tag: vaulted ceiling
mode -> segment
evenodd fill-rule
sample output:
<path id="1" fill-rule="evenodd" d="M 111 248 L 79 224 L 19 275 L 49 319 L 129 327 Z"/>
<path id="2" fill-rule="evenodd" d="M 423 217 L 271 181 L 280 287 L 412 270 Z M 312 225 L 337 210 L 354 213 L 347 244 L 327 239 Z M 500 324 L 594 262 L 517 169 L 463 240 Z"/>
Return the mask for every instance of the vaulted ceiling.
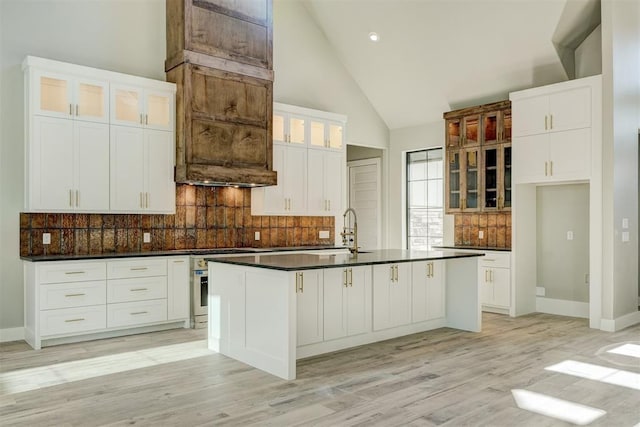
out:
<path id="1" fill-rule="evenodd" d="M 553 41 L 567 3 L 594 3 L 590 0 L 308 0 L 307 6 L 310 13 L 331 43 L 347 69 L 391 130 L 440 120 L 444 111 L 506 99 L 510 91 L 567 80 L 567 75 Z M 369 32 L 377 32 L 381 39 L 375 44 L 368 39 Z"/>

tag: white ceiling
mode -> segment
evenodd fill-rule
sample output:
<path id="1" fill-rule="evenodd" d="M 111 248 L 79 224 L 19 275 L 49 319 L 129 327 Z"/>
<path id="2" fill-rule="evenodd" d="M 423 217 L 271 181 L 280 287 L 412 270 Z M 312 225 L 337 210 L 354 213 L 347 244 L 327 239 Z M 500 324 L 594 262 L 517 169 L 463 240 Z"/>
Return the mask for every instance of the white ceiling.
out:
<path id="1" fill-rule="evenodd" d="M 308 10 L 335 49 L 347 69 L 390 129 L 395 129 L 437 121 L 445 111 L 506 99 L 510 91 L 562 81 L 567 77 L 552 40 L 567 0 L 308 0 Z M 367 37 L 372 30 L 380 34 L 380 41 L 374 44 Z"/>

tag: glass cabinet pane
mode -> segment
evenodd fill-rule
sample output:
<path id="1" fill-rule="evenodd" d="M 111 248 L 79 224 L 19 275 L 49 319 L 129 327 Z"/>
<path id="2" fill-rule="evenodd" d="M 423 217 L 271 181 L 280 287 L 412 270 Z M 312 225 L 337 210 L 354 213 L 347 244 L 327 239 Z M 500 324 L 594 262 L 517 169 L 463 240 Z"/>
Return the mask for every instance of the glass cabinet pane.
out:
<path id="1" fill-rule="evenodd" d="M 163 127 L 169 127 L 171 124 L 171 116 L 170 97 L 162 95 L 150 94 L 146 97 L 147 105 L 147 118 L 145 124 Z"/>
<path id="2" fill-rule="evenodd" d="M 454 148 L 459 147 L 460 143 L 461 128 L 461 124 L 459 119 L 454 119 L 452 120 L 447 120 L 446 125 L 446 140 L 447 148 Z"/>
<path id="3" fill-rule="evenodd" d="M 87 117 L 100 118 L 106 116 L 105 105 L 106 107 L 105 98 L 105 87 L 101 85 L 97 85 L 86 83 L 79 83 L 77 87 L 77 102 L 78 110 L 77 115 Z"/>
<path id="4" fill-rule="evenodd" d="M 484 152 L 484 208 L 498 208 L 498 148 L 492 148 L 490 149 L 485 149 Z"/>
<path id="5" fill-rule="evenodd" d="M 462 208 L 469 209 L 475 209 L 479 207 L 478 198 L 479 171 L 478 168 L 478 150 L 470 150 L 466 152 L 466 182 L 465 201 Z"/>
<path id="6" fill-rule="evenodd" d="M 498 141 L 498 113 L 497 112 L 493 113 L 488 113 L 483 116 L 483 143 L 494 143 Z"/>
<path id="7" fill-rule="evenodd" d="M 115 114 L 116 120 L 121 121 L 141 124 L 140 110 L 139 105 L 140 99 L 140 94 L 138 91 L 132 90 L 117 89 L 115 96 Z"/>
<path id="8" fill-rule="evenodd" d="M 511 110 L 507 110 L 502 112 L 502 128 L 503 126 L 502 133 L 502 142 L 511 142 L 512 126 Z"/>
<path id="9" fill-rule="evenodd" d="M 449 201 L 448 206 L 451 209 L 461 209 L 461 200 L 460 191 L 461 187 L 460 172 L 461 172 L 460 165 L 460 153 L 456 151 L 450 151 L 448 154 L 449 161 L 448 162 L 448 197 Z"/>
<path id="10" fill-rule="evenodd" d="M 284 115 L 274 114 L 273 119 L 273 140 L 278 141 L 285 142 L 285 129 L 284 125 L 285 121 Z"/>
<path id="11" fill-rule="evenodd" d="M 503 149 L 503 157 L 504 169 L 503 173 L 504 179 L 504 199 L 502 207 L 505 208 L 510 208 L 512 203 L 511 190 L 512 187 L 511 182 L 511 146 L 505 146 Z"/>
<path id="12" fill-rule="evenodd" d="M 332 148 L 341 149 L 343 144 L 343 126 L 336 124 L 329 124 L 329 147 Z"/>
<path id="13" fill-rule="evenodd" d="M 464 137 L 463 144 L 466 146 L 479 144 L 480 140 L 480 118 L 477 114 L 473 116 L 468 116 L 463 119 L 464 127 Z"/>
<path id="14" fill-rule="evenodd" d="M 69 87 L 70 82 L 67 80 L 54 78 L 45 76 L 40 76 L 40 110 L 45 111 L 67 114 L 71 114 L 70 109 L 70 100 L 68 99 Z"/>
<path id="15" fill-rule="evenodd" d="M 310 145 L 318 147 L 325 147 L 325 126 L 324 122 L 321 122 L 312 120 L 310 123 Z"/>
<path id="16" fill-rule="evenodd" d="M 305 121 L 304 119 L 292 117 L 289 123 L 290 128 L 289 130 L 290 138 L 289 142 L 293 143 L 304 144 L 305 142 Z"/>

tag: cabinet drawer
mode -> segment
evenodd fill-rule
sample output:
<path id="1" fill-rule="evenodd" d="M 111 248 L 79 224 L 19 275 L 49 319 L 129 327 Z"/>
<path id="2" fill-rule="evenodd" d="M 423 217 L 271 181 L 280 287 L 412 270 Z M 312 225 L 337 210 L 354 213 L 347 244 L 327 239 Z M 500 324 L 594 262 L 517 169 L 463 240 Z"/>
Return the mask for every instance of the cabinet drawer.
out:
<path id="1" fill-rule="evenodd" d="M 150 259 L 145 259 L 114 261 L 107 263 L 107 278 L 112 279 L 159 276 L 166 276 L 167 272 L 167 263 L 166 259 Z"/>
<path id="2" fill-rule="evenodd" d="M 45 310 L 78 307 L 98 305 L 106 303 L 106 281 L 101 281 L 83 282 L 48 284 L 39 286 L 40 309 Z"/>
<path id="3" fill-rule="evenodd" d="M 107 303 L 116 303 L 136 301 L 165 298 L 167 297 L 167 277 L 146 277 L 148 278 L 120 279 L 109 280 L 107 286 Z"/>
<path id="4" fill-rule="evenodd" d="M 139 325 L 167 320 L 167 302 L 165 298 L 159 300 L 155 300 L 136 302 L 130 302 L 107 305 L 107 325 L 109 328 L 118 327 Z"/>
<path id="5" fill-rule="evenodd" d="M 487 267 L 506 268 L 510 268 L 510 260 L 511 254 L 510 252 L 502 253 L 497 253 L 487 253 L 482 257 L 480 259 L 480 266 Z"/>
<path id="6" fill-rule="evenodd" d="M 40 335 L 45 336 L 60 335 L 91 331 L 103 329 L 106 327 L 106 305 L 97 305 L 97 306 L 73 308 L 69 308 L 54 310 L 46 310 L 40 312 Z"/>
<path id="7" fill-rule="evenodd" d="M 38 266 L 39 279 L 39 283 L 61 283 L 76 282 L 96 280 L 104 280 L 106 277 L 106 262 L 52 262 Z"/>

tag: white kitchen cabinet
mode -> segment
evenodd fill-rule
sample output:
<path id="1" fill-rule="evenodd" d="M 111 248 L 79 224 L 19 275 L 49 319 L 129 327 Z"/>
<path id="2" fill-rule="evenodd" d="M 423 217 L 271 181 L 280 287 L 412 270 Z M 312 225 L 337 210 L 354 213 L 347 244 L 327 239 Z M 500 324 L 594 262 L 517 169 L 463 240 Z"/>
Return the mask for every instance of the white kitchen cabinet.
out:
<path id="1" fill-rule="evenodd" d="M 110 148 L 111 170 L 110 201 L 111 211 L 120 212 L 175 213 L 175 184 L 173 180 L 173 133 L 164 131 L 123 126 L 111 126 L 111 141 Z"/>
<path id="2" fill-rule="evenodd" d="M 513 162 L 518 166 L 513 169 L 513 178 L 516 184 L 531 183 L 539 183 L 584 180 L 589 179 L 591 172 L 591 128 L 581 129 L 518 137 L 515 141 L 513 149 Z"/>
<path id="3" fill-rule="evenodd" d="M 116 84 L 111 85 L 111 124 L 118 125 L 139 127 L 169 131 L 174 131 L 175 104 L 174 93 L 170 91 L 163 91 L 144 88 L 139 86 Z"/>
<path id="4" fill-rule="evenodd" d="M 343 150 L 344 143 L 344 139 L 343 135 L 344 131 L 344 126 L 341 122 L 311 118 L 309 121 L 309 133 L 310 131 L 309 142 L 310 148 L 317 148 L 341 151 Z"/>
<path id="5" fill-rule="evenodd" d="M 485 256 L 481 257 L 479 261 L 479 268 L 478 279 L 480 282 L 481 293 L 483 308 L 486 311 L 494 311 L 494 309 L 508 310 L 511 305 L 511 286 L 510 253 L 492 252 L 486 252 Z"/>
<path id="6" fill-rule="evenodd" d="M 443 261 L 420 261 L 411 263 L 412 273 L 412 278 L 411 282 L 412 290 L 412 322 L 418 322 L 445 317 L 445 279 L 444 275 L 445 265 Z"/>
<path id="7" fill-rule="evenodd" d="M 24 262 L 25 292 L 25 339 L 35 349 L 41 348 L 43 341 L 57 340 L 75 341 L 94 338 L 99 334 L 117 335 L 120 330 L 134 327 L 160 325 L 182 321 L 182 326 L 189 327 L 189 268 L 188 257 L 144 257 L 142 258 L 107 259 L 96 261 L 68 261 Z M 95 334 L 83 338 L 87 334 Z"/>
<path id="8" fill-rule="evenodd" d="M 343 152 L 335 152 L 313 149 L 308 150 L 307 183 L 307 188 L 308 212 L 312 215 L 321 215 L 332 216 L 339 215 L 343 212 L 342 205 L 343 196 L 342 194 L 344 179 L 344 166 L 346 161 Z"/>
<path id="9" fill-rule="evenodd" d="M 297 300 L 297 345 L 301 346 L 321 342 L 323 341 L 323 274 L 322 270 L 307 270 L 299 272 L 295 272 L 295 281 Z"/>
<path id="10" fill-rule="evenodd" d="M 252 189 L 252 214 L 257 215 L 263 214 L 280 215 L 303 215 L 307 213 L 307 148 L 283 144 L 273 144 L 273 168 L 278 174 L 278 184 L 274 186 Z"/>
<path id="11" fill-rule="evenodd" d="M 273 143 L 285 143 L 303 146 L 307 145 L 307 135 L 308 119 L 304 116 L 289 112 L 274 110 L 273 119 Z"/>
<path id="12" fill-rule="evenodd" d="M 371 266 L 334 268 L 324 270 L 324 341 L 366 333 L 371 330 Z"/>
<path id="13" fill-rule="evenodd" d="M 411 263 L 399 263 L 397 264 L 373 265 L 373 330 L 375 331 L 405 325 L 410 323 L 412 318 L 411 311 L 412 307 L 411 296 Z"/>
<path id="14" fill-rule="evenodd" d="M 43 70 L 35 70 L 31 75 L 27 85 L 32 88 L 29 106 L 32 114 L 67 119 L 105 123 L 109 122 L 109 85 L 108 81 L 75 76 L 71 74 L 60 73 Z"/>
<path id="15" fill-rule="evenodd" d="M 591 127 L 591 88 L 587 86 L 564 89 L 559 88 L 551 93 L 522 98 L 512 103 L 512 111 L 517 120 L 513 119 L 513 136 L 517 137 L 545 133 L 560 132 L 575 129 Z"/>

